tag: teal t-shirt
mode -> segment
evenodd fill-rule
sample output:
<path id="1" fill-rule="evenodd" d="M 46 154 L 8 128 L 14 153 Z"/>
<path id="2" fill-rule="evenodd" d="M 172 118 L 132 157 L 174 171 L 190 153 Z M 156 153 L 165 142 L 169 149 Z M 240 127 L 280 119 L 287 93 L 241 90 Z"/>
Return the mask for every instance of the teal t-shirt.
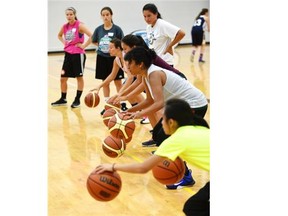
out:
<path id="1" fill-rule="evenodd" d="M 194 126 L 183 126 L 178 128 L 172 135 L 162 142 L 154 154 L 160 156 L 166 157 L 174 161 L 178 156 L 187 162 L 203 170 L 210 171 L 210 129 L 202 126 Z"/>

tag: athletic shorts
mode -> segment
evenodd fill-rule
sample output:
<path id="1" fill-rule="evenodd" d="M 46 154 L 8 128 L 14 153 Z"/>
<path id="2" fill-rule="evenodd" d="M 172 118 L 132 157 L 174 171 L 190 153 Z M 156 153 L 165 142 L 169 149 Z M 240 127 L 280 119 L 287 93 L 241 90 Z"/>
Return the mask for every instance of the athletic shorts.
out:
<path id="1" fill-rule="evenodd" d="M 191 33 L 192 41 L 192 45 L 197 46 L 201 46 L 203 42 L 204 38 L 204 32 L 203 30 L 199 31 L 199 30 L 192 29 Z"/>
<path id="2" fill-rule="evenodd" d="M 110 74 L 112 72 L 113 64 L 115 57 L 104 57 L 100 55 L 97 55 L 96 60 L 96 70 L 95 79 L 98 79 L 105 80 Z M 124 73 L 122 69 L 120 67 L 119 70 L 114 80 L 119 80 L 124 78 Z"/>
<path id="3" fill-rule="evenodd" d="M 73 78 L 78 77 L 82 77 L 84 72 L 85 65 L 86 59 L 86 55 L 85 53 L 79 54 L 72 54 L 65 52 L 64 60 L 63 64 L 62 69 L 64 72 L 64 74 L 61 74 L 61 77 L 71 77 Z"/>

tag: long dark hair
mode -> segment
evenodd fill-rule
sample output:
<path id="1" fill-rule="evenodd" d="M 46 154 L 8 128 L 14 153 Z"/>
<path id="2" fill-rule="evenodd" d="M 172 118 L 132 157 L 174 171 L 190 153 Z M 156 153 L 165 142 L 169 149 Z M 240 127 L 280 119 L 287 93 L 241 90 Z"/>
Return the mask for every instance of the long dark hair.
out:
<path id="1" fill-rule="evenodd" d="M 147 10 L 154 14 L 157 14 L 157 18 L 158 18 L 162 19 L 161 15 L 157 8 L 155 4 L 151 3 L 147 3 L 149 4 L 144 5 L 142 12 L 143 11 Z"/>
<path id="2" fill-rule="evenodd" d="M 194 125 L 203 126 L 209 128 L 209 126 L 205 119 L 204 119 L 197 115 L 193 114 L 193 113 L 189 104 L 185 101 L 181 99 L 177 99 L 176 98 L 172 99 L 169 99 L 165 104 L 164 115 L 166 118 L 166 120 L 171 119 L 177 121 L 179 127 L 182 126 L 190 125 Z"/>
<path id="3" fill-rule="evenodd" d="M 120 40 L 124 43 L 131 48 L 135 46 L 138 46 L 143 47 L 148 50 L 149 48 L 142 37 L 139 35 L 127 34 L 129 35 L 126 35 Z"/>
<path id="4" fill-rule="evenodd" d="M 102 11 L 105 10 L 109 11 L 110 14 L 113 15 L 113 12 L 111 8 L 107 6 L 105 7 L 103 7 L 100 12 L 100 15 L 102 15 Z M 111 19 L 112 24 L 113 23 L 113 19 Z"/>
<path id="5" fill-rule="evenodd" d="M 145 68 L 149 68 L 151 66 L 153 59 L 153 54 L 152 54 L 150 49 L 148 50 L 143 47 L 136 47 L 134 48 L 125 54 L 124 59 L 124 60 L 129 62 L 130 63 L 134 60 L 136 65 L 140 65 L 143 61 Z"/>
<path id="6" fill-rule="evenodd" d="M 111 43 L 113 43 L 115 47 L 116 48 L 120 48 L 121 52 L 123 50 L 121 44 L 121 40 L 117 38 L 113 38 L 110 42 Z"/>
<path id="7" fill-rule="evenodd" d="M 203 8 L 200 13 L 199 13 L 195 19 L 196 20 L 202 15 L 206 14 L 206 13 L 210 11 L 206 8 Z"/>

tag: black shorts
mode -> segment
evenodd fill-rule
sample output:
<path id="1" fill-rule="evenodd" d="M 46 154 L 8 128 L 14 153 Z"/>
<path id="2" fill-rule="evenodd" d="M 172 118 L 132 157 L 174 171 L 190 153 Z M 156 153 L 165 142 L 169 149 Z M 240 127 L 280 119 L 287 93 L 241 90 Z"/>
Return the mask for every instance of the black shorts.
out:
<path id="1" fill-rule="evenodd" d="M 197 46 L 201 46 L 203 42 L 204 38 L 204 32 L 202 29 L 201 31 L 199 30 L 192 29 L 191 33 L 192 41 L 192 45 Z"/>
<path id="2" fill-rule="evenodd" d="M 74 77 L 72 78 L 78 77 L 82 77 L 84 72 L 85 65 L 86 59 L 86 54 L 72 54 L 65 52 L 64 60 L 63 64 L 62 69 L 64 72 L 64 74 L 61 74 L 61 77 Z"/>
<path id="3" fill-rule="evenodd" d="M 115 57 L 104 57 L 100 55 L 97 55 L 96 60 L 96 70 L 95 79 L 98 79 L 105 80 L 110 74 L 112 72 L 113 64 Z M 124 78 L 124 73 L 122 69 L 120 67 L 119 70 L 114 80 L 119 80 Z"/>

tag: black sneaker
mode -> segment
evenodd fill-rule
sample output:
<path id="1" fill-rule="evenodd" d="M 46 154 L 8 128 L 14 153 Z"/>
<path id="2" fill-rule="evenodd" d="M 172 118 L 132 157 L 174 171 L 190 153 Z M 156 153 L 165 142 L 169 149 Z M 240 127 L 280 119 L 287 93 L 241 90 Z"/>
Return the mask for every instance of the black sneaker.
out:
<path id="1" fill-rule="evenodd" d="M 60 98 L 58 101 L 51 103 L 52 106 L 65 106 L 67 104 L 67 100 L 65 99 Z"/>
<path id="2" fill-rule="evenodd" d="M 71 104 L 71 108 L 76 108 L 80 107 L 80 101 L 77 101 L 73 100 L 75 101 Z"/>
<path id="3" fill-rule="evenodd" d="M 106 110 L 104 109 L 99 113 L 102 115 L 103 115 Z"/>
<path id="4" fill-rule="evenodd" d="M 127 105 L 126 107 L 126 103 L 121 103 L 121 110 L 124 111 L 128 110 Z"/>
<path id="5" fill-rule="evenodd" d="M 156 146 L 156 142 L 152 139 L 147 141 L 146 141 L 142 143 L 142 147 L 151 147 Z"/>

